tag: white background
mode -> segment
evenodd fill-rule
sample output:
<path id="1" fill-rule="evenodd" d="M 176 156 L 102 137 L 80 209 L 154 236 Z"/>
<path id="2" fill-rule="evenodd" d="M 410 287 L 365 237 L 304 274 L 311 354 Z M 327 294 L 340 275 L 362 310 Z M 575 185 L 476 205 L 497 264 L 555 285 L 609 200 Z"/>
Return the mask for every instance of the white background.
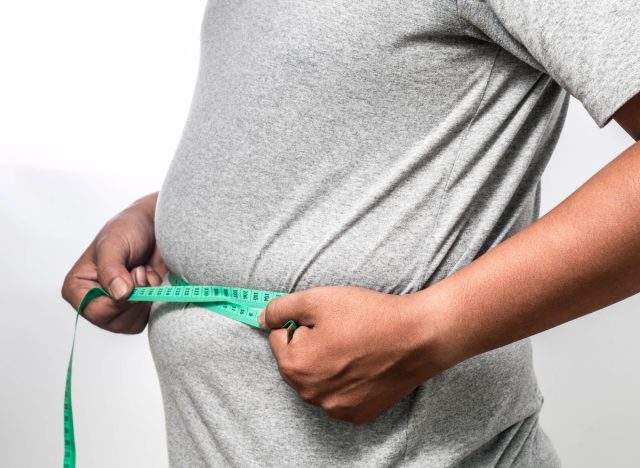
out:
<path id="1" fill-rule="evenodd" d="M 74 312 L 59 296 L 63 277 L 106 220 L 137 198 L 159 189 L 183 128 L 197 72 L 200 22 L 205 2 L 133 1 L 92 2 L 63 0 L 47 1 L 4 2 L 0 7 L 0 289 L 2 300 L 0 333 L 0 447 L 3 467 L 60 467 L 62 459 L 62 409 L 65 371 L 72 335 Z M 566 467 L 633 467 L 640 458 L 640 368 L 636 360 L 640 354 L 638 296 L 534 337 L 534 359 L 545 402 L 541 423 L 554 442 Z M 162 400 L 145 333 L 131 336 L 109 334 L 81 320 L 78 331 L 74 395 L 79 467 L 167 467 Z M 632 142 L 614 122 L 600 131 L 579 104 L 573 100 L 564 133 L 543 179 L 543 213 L 554 206 Z"/>

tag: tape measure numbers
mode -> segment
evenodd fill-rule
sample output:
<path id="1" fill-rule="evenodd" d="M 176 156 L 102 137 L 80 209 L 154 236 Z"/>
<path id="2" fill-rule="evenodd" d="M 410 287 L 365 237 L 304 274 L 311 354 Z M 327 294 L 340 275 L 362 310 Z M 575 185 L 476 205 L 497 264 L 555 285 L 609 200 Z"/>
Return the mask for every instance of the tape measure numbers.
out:
<path id="1" fill-rule="evenodd" d="M 222 286 L 209 286 L 191 285 L 172 272 L 168 272 L 171 286 L 145 287 L 135 287 L 126 301 L 171 302 L 196 303 L 200 306 L 227 317 L 260 329 L 257 319 L 259 314 L 266 306 L 270 300 L 276 297 L 285 295 L 287 293 Z M 76 454 L 71 392 L 72 372 L 72 367 L 78 319 L 87 304 L 94 299 L 101 296 L 110 296 L 106 290 L 98 287 L 88 290 L 79 304 L 75 321 L 72 345 L 68 365 L 66 377 L 64 403 L 64 453 L 63 468 L 76 468 Z M 288 341 L 297 327 L 296 321 L 290 320 L 281 327 L 288 329 Z"/>

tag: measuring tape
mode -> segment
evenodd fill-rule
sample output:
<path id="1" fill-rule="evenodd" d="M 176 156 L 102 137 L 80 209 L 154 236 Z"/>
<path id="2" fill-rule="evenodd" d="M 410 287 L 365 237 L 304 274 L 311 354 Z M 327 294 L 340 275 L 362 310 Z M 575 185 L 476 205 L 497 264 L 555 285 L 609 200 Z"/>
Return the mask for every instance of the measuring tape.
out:
<path id="1" fill-rule="evenodd" d="M 286 295 L 286 293 L 221 286 L 207 286 L 191 285 L 173 273 L 169 271 L 169 280 L 172 286 L 145 287 L 135 287 L 126 301 L 197 303 L 201 306 L 227 317 L 257 328 L 261 328 L 257 320 L 259 314 L 266 306 L 270 300 L 276 297 Z M 87 290 L 78 307 L 74 327 L 72 346 L 67 369 L 64 402 L 64 468 L 76 468 L 76 453 L 71 394 L 72 366 L 78 319 L 87 304 L 94 299 L 101 296 L 110 296 L 108 292 L 102 288 L 98 287 Z M 298 325 L 295 321 L 289 320 L 281 328 L 287 328 L 289 341 Z"/>

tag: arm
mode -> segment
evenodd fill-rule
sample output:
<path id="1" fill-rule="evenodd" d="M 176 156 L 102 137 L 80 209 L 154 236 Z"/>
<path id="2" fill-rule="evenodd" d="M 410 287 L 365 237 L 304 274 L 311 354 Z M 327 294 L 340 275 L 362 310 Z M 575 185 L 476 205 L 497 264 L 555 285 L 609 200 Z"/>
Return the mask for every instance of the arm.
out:
<path id="1" fill-rule="evenodd" d="M 444 362 L 451 365 L 478 354 L 535 334 L 582 316 L 628 297 L 640 291 L 640 142 L 636 142 L 596 174 L 564 201 L 540 219 L 447 278 L 431 287 L 414 294 L 414 306 L 427 312 L 438 310 L 430 316 L 437 317 Z M 614 117 L 626 131 L 636 139 L 640 137 L 640 94 L 619 110 Z"/>
<path id="2" fill-rule="evenodd" d="M 357 423 L 371 421 L 422 383 L 465 359 L 521 339 L 597 310 L 640 291 L 640 142 L 631 146 L 549 213 L 445 279 L 423 290 L 408 295 L 394 295 L 352 286 L 323 286 L 308 289 L 272 299 L 259 318 L 261 325 L 272 330 L 269 339 L 281 376 L 307 402 L 319 406 L 331 417 Z M 640 136 L 640 98 L 634 98 L 614 116 L 632 136 Z M 286 330 L 277 329 L 290 318 L 301 324 L 289 343 Z"/>

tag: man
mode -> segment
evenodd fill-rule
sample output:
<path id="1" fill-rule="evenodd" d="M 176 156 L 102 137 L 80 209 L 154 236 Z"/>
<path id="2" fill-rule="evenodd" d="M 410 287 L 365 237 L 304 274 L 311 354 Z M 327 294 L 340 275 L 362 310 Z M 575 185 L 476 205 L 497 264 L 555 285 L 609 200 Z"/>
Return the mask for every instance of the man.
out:
<path id="1" fill-rule="evenodd" d="M 640 133 L 640 45 L 635 2 L 453 0 L 284 2 L 209 2 L 202 23 L 201 61 L 191 110 L 178 148 L 160 192 L 140 199 L 108 222 L 65 278 L 62 294 L 75 308 L 87 289 L 101 284 L 119 300 L 100 297 L 86 307 L 85 318 L 105 329 L 122 333 L 141 333 L 149 320 L 149 338 L 163 392 L 171 466 L 497 466 L 556 467 L 561 461 L 537 420 L 543 401 L 532 366 L 530 336 L 616 302 L 640 291 L 636 272 L 640 264 L 640 145 L 635 143 L 539 221 L 540 178 L 564 122 L 569 92 L 580 100 L 600 127 L 613 118 L 638 140 Z M 126 303 L 132 286 L 167 284 L 168 269 L 193 284 L 224 285 L 287 292 L 269 303 L 259 319 L 269 335 L 193 305 Z M 279 326 L 291 318 L 302 324 L 289 343 Z"/>

